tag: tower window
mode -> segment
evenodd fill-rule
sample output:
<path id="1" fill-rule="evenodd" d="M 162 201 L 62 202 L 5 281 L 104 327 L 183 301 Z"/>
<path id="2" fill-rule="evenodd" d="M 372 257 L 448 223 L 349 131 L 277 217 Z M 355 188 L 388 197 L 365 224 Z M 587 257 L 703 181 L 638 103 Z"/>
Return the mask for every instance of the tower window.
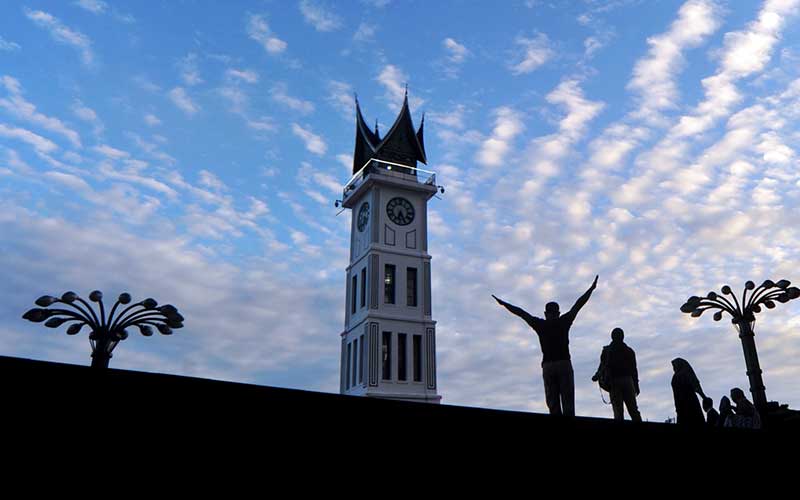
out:
<path id="1" fill-rule="evenodd" d="M 413 335 L 413 380 L 416 382 L 422 382 L 422 358 L 421 360 L 422 351 L 421 347 L 422 337 L 421 335 Z"/>
<path id="2" fill-rule="evenodd" d="M 359 355 L 361 362 L 360 360 L 359 369 L 358 382 L 359 384 L 363 383 L 364 366 L 365 342 L 365 336 L 361 334 L 360 351 Z"/>
<path id="3" fill-rule="evenodd" d="M 407 347 L 406 345 L 407 335 L 403 333 L 398 333 L 398 380 L 401 381 L 407 381 L 407 372 L 406 359 Z"/>
<path id="4" fill-rule="evenodd" d="M 384 331 L 382 334 L 382 376 L 383 380 L 391 380 L 391 332 Z"/>
<path id="5" fill-rule="evenodd" d="M 357 276 L 353 276 L 352 279 L 351 305 L 351 314 L 355 314 L 356 310 L 357 290 Z"/>
<path id="6" fill-rule="evenodd" d="M 359 342 L 356 338 L 353 343 L 353 358 L 352 383 L 353 387 L 357 386 L 356 385 L 357 375 L 359 361 Z"/>
<path id="7" fill-rule="evenodd" d="M 384 291 L 384 302 L 388 304 L 395 304 L 395 278 L 396 266 L 389 264 L 385 264 Z"/>
<path id="8" fill-rule="evenodd" d="M 361 270 L 361 280 L 362 284 L 360 298 L 360 306 L 363 308 L 366 304 L 366 290 L 367 286 L 366 271 L 366 267 Z"/>
<path id="9" fill-rule="evenodd" d="M 407 306 L 413 307 L 417 307 L 418 303 L 417 298 L 417 269 L 409 267 L 407 270 L 406 282 L 407 288 Z"/>
<path id="10" fill-rule="evenodd" d="M 352 344 L 347 344 L 347 353 L 346 368 L 345 375 L 346 389 L 350 389 L 350 378 L 351 362 L 352 348 Z"/>

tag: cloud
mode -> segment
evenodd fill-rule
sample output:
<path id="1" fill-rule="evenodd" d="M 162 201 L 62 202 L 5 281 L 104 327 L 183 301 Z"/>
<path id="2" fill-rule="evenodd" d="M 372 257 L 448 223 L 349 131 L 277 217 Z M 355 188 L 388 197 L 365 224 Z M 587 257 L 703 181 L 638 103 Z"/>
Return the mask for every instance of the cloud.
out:
<path id="1" fill-rule="evenodd" d="M 717 30 L 720 23 L 720 11 L 714 2 L 705 0 L 690 0 L 681 6 L 678 12 L 678 17 L 671 25 L 669 31 L 646 40 L 650 47 L 647 56 L 635 63 L 632 80 L 627 84 L 628 88 L 638 92 L 641 105 L 638 115 L 645 117 L 650 114 L 661 110 L 675 107 L 678 95 L 675 77 L 684 64 L 683 50 L 698 46 Z"/>
<path id="2" fill-rule="evenodd" d="M 104 130 L 104 126 L 102 122 L 95 111 L 87 106 L 80 100 L 73 101 L 72 110 L 76 117 L 93 125 L 94 127 L 93 132 L 96 134 L 101 134 Z"/>
<path id="3" fill-rule="evenodd" d="M 373 41 L 377 28 L 374 24 L 363 22 L 361 22 L 355 32 L 353 36 L 353 40 L 357 42 L 366 42 Z"/>
<path id="4" fill-rule="evenodd" d="M 315 108 L 312 102 L 304 100 L 288 95 L 288 86 L 284 83 L 277 83 L 272 89 L 270 94 L 272 99 L 292 110 L 304 115 L 312 113 Z"/>
<path id="5" fill-rule="evenodd" d="M 710 396 L 747 383 L 736 332 L 729 325 L 685 317 L 677 309 L 687 296 L 748 279 L 792 277 L 800 263 L 795 252 L 800 239 L 795 213 L 800 201 L 800 175 L 797 171 L 800 82 L 786 83 L 793 71 L 788 56 L 740 79 L 737 75 L 765 55 L 791 49 L 788 17 L 773 46 L 753 45 L 729 72 L 725 112 L 710 127 L 685 119 L 700 134 L 670 137 L 668 127 L 682 118 L 676 111 L 701 119 L 694 104 L 707 100 L 700 79 L 723 72 L 727 47 L 723 32 L 708 33 L 698 45 L 678 36 L 683 0 L 657 32 L 625 40 L 637 60 L 619 75 L 606 74 L 609 53 L 588 67 L 586 37 L 602 42 L 593 25 L 571 45 L 576 52 L 563 58 L 578 64 L 579 77 L 548 71 L 544 84 L 536 78 L 519 93 L 483 85 L 449 103 L 433 80 L 422 82 L 431 98 L 426 121 L 426 147 L 446 195 L 429 200 L 428 221 L 440 389 L 447 403 L 545 412 L 538 341 L 525 324 L 495 305 L 490 292 L 539 314 L 547 300 L 570 305 L 599 272 L 601 284 L 569 333 L 580 415 L 611 416 L 589 380 L 612 327 L 622 326 L 637 354 L 642 381 L 641 409 L 651 421 L 673 415 L 669 359 L 679 355 L 692 361 Z M 145 339 L 133 336 L 119 347 L 111 365 L 284 386 L 337 391 L 339 353 L 335 338 L 344 316 L 342 272 L 348 264 L 349 216 L 334 217 L 333 201 L 352 167 L 351 142 L 335 145 L 326 141 L 352 140 L 352 82 L 322 78 L 322 98 L 347 122 L 338 123 L 336 116 L 313 122 L 299 115 L 291 121 L 262 115 L 273 103 L 268 91 L 281 80 L 288 83 L 285 95 L 309 90 L 265 68 L 257 85 L 249 84 L 246 64 L 233 53 L 221 64 L 212 107 L 238 108 L 245 132 L 240 139 L 255 168 L 241 170 L 241 157 L 213 153 L 189 160 L 157 160 L 165 140 L 117 129 L 76 155 L 63 135 L 17 119 L 0 107 L 0 266 L 11 274 L 0 292 L 7 305 L 0 345 L 7 354 L 89 364 L 84 342 L 17 321 L 34 297 L 53 290 L 101 288 L 111 296 L 132 286 L 135 298 L 150 296 L 175 303 L 187 317 L 187 328 L 171 338 Z M 759 316 L 759 349 L 771 398 L 798 406 L 798 308 L 793 303 Z M 26 87 L 39 112 L 54 113 L 84 135 L 92 129 L 91 115 L 103 114 L 109 97 L 87 93 L 64 80 L 45 101 Z M 150 131 L 162 120 L 155 103 L 177 85 L 201 105 L 201 94 L 181 81 L 165 88 L 133 77 L 127 84 L 129 129 Z M 661 57 L 661 77 L 650 80 L 655 91 L 672 81 L 670 104 L 645 117 L 635 113 L 647 107 L 647 86 L 626 88 L 643 62 Z M 408 76 L 378 52 L 371 79 L 385 72 L 374 96 L 399 106 Z M 763 17 L 759 4 L 743 10 L 731 3 L 712 17 L 718 21 L 727 9 L 736 33 L 749 33 Z M 293 179 L 298 154 L 320 160 Z M 676 52 L 659 52 L 645 38 L 676 41 Z M 284 122 L 290 137 L 264 136 Z M 436 45 L 433 58 L 446 63 L 447 48 Z M 302 340 L 281 336 L 288 329 L 304 332 Z M 183 155 L 183 140 L 175 136 L 174 151 Z M 703 64 L 683 72 L 695 58 Z M 0 85 L 0 99 L 13 95 Z M 709 42 L 719 46 L 704 57 Z M 202 63 L 199 74 L 212 80 Z"/>
<path id="6" fill-rule="evenodd" d="M 0 83 L 10 95 L 6 98 L 0 99 L 0 108 L 5 109 L 8 113 L 17 118 L 33 124 L 44 129 L 58 134 L 64 136 L 75 147 L 79 148 L 82 146 L 79 134 L 70 128 L 58 118 L 47 116 L 37 111 L 37 107 L 22 96 L 23 91 L 20 82 L 12 77 L 5 75 L 0 78 Z"/>
<path id="7" fill-rule="evenodd" d="M 273 55 L 281 53 L 285 51 L 287 47 L 287 43 L 273 35 L 264 17 L 260 15 L 250 15 L 247 22 L 246 31 L 248 36 L 260 44 L 268 53 Z"/>
<path id="8" fill-rule="evenodd" d="M 108 8 L 108 4 L 101 0 L 78 0 L 72 3 L 77 6 L 94 14 L 101 14 L 105 13 Z"/>
<path id="9" fill-rule="evenodd" d="M 0 136 L 19 140 L 29 144 L 38 151 L 44 153 L 48 153 L 58 149 L 58 146 L 50 140 L 36 134 L 25 129 L 7 126 L 7 125 L 0 123 Z"/>
<path id="10" fill-rule="evenodd" d="M 153 127 L 161 125 L 161 120 L 155 115 L 151 113 L 146 113 L 143 119 L 148 126 Z"/>
<path id="11" fill-rule="evenodd" d="M 263 132 L 271 132 L 276 130 L 277 128 L 272 118 L 264 116 L 254 119 L 247 119 L 246 123 L 248 127 L 256 131 Z"/>
<path id="12" fill-rule="evenodd" d="M 146 141 L 138 135 L 129 132 L 125 135 L 133 141 L 137 147 L 151 157 L 167 165 L 172 165 L 178 162 L 177 160 L 168 154 L 160 150 L 158 145 L 154 143 Z M 154 135 L 152 136 L 155 141 L 163 143 L 167 141 L 163 137 Z"/>
<path id="13" fill-rule="evenodd" d="M 728 114 L 733 106 L 742 98 L 735 84 L 736 81 L 763 70 L 771 58 L 772 50 L 779 39 L 783 28 L 787 20 L 796 13 L 800 4 L 799 0 L 767 0 L 758 13 L 757 19 L 749 23 L 746 30 L 726 33 L 724 37 L 724 46 L 720 54 L 720 67 L 716 74 L 702 80 L 705 99 L 695 107 L 691 114 L 684 115 L 670 131 L 671 137 L 682 137 L 695 136 L 709 129 L 716 120 Z"/>
<path id="14" fill-rule="evenodd" d="M 587 58 L 591 58 L 600 50 L 607 45 L 612 37 L 613 36 L 609 33 L 603 35 L 587 37 L 584 41 L 584 56 Z"/>
<path id="15" fill-rule="evenodd" d="M 156 84 L 146 77 L 141 75 L 134 77 L 134 83 L 140 88 L 148 92 L 153 93 L 158 93 L 162 91 L 161 87 Z"/>
<path id="16" fill-rule="evenodd" d="M 310 152 L 320 156 L 324 155 L 327 150 L 327 145 L 321 137 L 313 133 L 309 128 L 305 128 L 293 122 L 292 127 L 292 132 L 298 137 L 304 141 L 306 149 Z"/>
<path id="17" fill-rule="evenodd" d="M 96 146 L 92 149 L 110 159 L 117 160 L 129 157 L 130 155 L 128 152 L 120 150 L 104 144 Z"/>
<path id="18" fill-rule="evenodd" d="M 531 73 L 552 58 L 555 54 L 551 47 L 551 43 L 548 37 L 543 33 L 536 33 L 533 38 L 529 38 L 522 36 L 517 37 L 515 42 L 520 48 L 520 52 L 516 57 L 520 62 L 510 65 L 511 72 L 516 75 Z"/>
<path id="19" fill-rule="evenodd" d="M 227 78 L 234 81 L 239 81 L 251 84 L 256 84 L 259 80 L 259 75 L 255 71 L 251 70 L 238 70 L 233 68 L 229 68 L 225 73 Z"/>
<path id="20" fill-rule="evenodd" d="M 202 170 L 199 172 L 200 180 L 199 179 L 200 184 L 208 188 L 218 191 L 225 191 L 229 189 L 214 173 L 207 170 Z"/>
<path id="21" fill-rule="evenodd" d="M 169 337 L 148 339 L 133 335 L 117 347 L 112 364 L 116 368 L 175 373 L 185 375 L 255 382 L 290 377 L 289 384 L 305 389 L 336 391 L 338 353 L 329 350 L 329 325 L 338 321 L 339 308 L 334 306 L 339 293 L 338 287 L 306 277 L 294 279 L 277 263 L 268 262 L 239 267 L 205 255 L 183 238 L 168 235 L 146 239 L 111 223 L 76 225 L 63 220 L 42 217 L 3 206 L 6 215 L 0 216 L 0 230 L 14 241 L 15 254 L 2 254 L 2 267 L 15 265 L 22 286 L 16 293 L 9 287 L 2 288 L 0 294 L 14 310 L 29 307 L 30 297 L 41 293 L 42 282 L 48 283 L 48 289 L 58 290 L 75 289 L 79 291 L 100 288 L 110 295 L 129 290 L 137 300 L 151 295 L 164 303 L 175 303 L 186 318 L 186 328 Z M 82 364 L 88 364 L 89 358 L 86 344 L 70 337 L 52 334 L 41 338 L 37 357 Z M 22 324 L 4 336 L 3 350 L 8 354 L 29 357 L 33 349 L 26 340 L 41 332 L 41 325 Z M 88 259 L 96 262 L 89 271 L 74 272 L 74 263 Z M 17 267 L 16 257 L 22 251 L 29 251 L 32 257 L 21 262 L 25 267 Z M 276 313 L 280 310 L 293 310 L 297 313 L 282 320 Z M 296 328 L 299 334 L 282 340 L 286 328 Z M 40 259 L 44 267 L 32 268 L 31 263 Z M 270 307 L 263 307 L 263 297 L 269 297 Z M 315 302 L 322 298 L 326 304 L 320 308 Z M 103 237 L 113 233 L 115 238 Z"/>
<path id="22" fill-rule="evenodd" d="M 376 79 L 385 89 L 384 97 L 390 109 L 394 111 L 399 111 L 401 105 L 406 91 L 405 85 L 409 82 L 409 77 L 398 67 L 389 63 L 382 68 Z M 413 111 L 419 108 L 426 102 L 422 99 L 414 96 L 409 96 L 409 103 Z"/>
<path id="23" fill-rule="evenodd" d="M 442 45 L 446 52 L 445 61 L 441 66 L 446 76 L 450 78 L 454 78 L 458 76 L 460 66 L 470 54 L 469 50 L 463 45 L 452 38 L 447 37 L 443 40 Z"/>
<path id="24" fill-rule="evenodd" d="M 463 104 L 458 104 L 449 112 L 432 112 L 428 115 L 430 120 L 435 123 L 444 127 L 459 130 L 465 128 L 465 120 L 466 106 Z"/>
<path id="25" fill-rule="evenodd" d="M 94 61 L 94 55 L 91 48 L 92 44 L 91 40 L 85 35 L 64 25 L 59 19 L 43 11 L 33 11 L 26 8 L 25 11 L 26 16 L 38 26 L 48 31 L 50 35 L 56 42 L 71 46 L 80 52 L 82 63 L 87 66 L 93 65 Z"/>
<path id="26" fill-rule="evenodd" d="M 447 57 L 450 62 L 454 64 L 459 64 L 463 62 L 469 54 L 469 52 L 466 47 L 452 38 L 447 37 L 443 40 L 442 44 L 447 52 Z"/>
<path id="27" fill-rule="evenodd" d="M 147 188 L 167 197 L 172 200 L 178 199 L 178 193 L 172 188 L 166 184 L 154 178 L 139 174 L 135 169 L 128 169 L 125 171 L 117 171 L 108 163 L 104 162 L 99 165 L 98 172 L 101 179 L 111 179 L 115 181 L 120 181 L 139 185 Z"/>
<path id="28" fill-rule="evenodd" d="M 0 51 L 4 51 L 9 52 L 20 50 L 22 48 L 19 44 L 9 41 L 5 40 L 1 35 L 0 37 Z"/>
<path id="29" fill-rule="evenodd" d="M 339 111 L 342 117 L 349 121 L 353 119 L 354 115 L 354 98 L 352 86 L 348 83 L 334 80 L 330 80 L 327 84 L 328 92 L 327 100 L 329 104 Z"/>
<path id="30" fill-rule="evenodd" d="M 546 97 L 547 102 L 564 106 L 567 110 L 567 114 L 559 123 L 559 131 L 563 134 L 572 142 L 576 141 L 584 132 L 589 122 L 604 108 L 604 104 L 586 99 L 577 79 L 568 79 L 563 81 L 551 92 Z"/>
<path id="31" fill-rule="evenodd" d="M 246 109 L 249 102 L 249 97 L 243 90 L 238 87 L 232 86 L 228 86 L 218 89 L 219 94 L 230 103 L 231 107 L 230 111 L 234 113 L 242 115 L 246 114 Z"/>
<path id="32" fill-rule="evenodd" d="M 204 80 L 200 77 L 198 65 L 198 56 L 194 53 L 189 53 L 177 63 L 181 74 L 181 78 L 187 86 L 194 86 L 204 82 Z"/>
<path id="33" fill-rule="evenodd" d="M 186 114 L 189 116 L 196 114 L 200 109 L 191 99 L 186 92 L 184 88 L 180 87 L 175 87 L 169 92 L 169 96 L 173 103 Z"/>
<path id="34" fill-rule="evenodd" d="M 340 17 L 326 8 L 319 4 L 310 0 L 300 0 L 299 7 L 301 12 L 306 22 L 312 25 L 317 31 L 326 32 L 337 30 L 342 26 L 342 21 Z"/>
<path id="35" fill-rule="evenodd" d="M 490 137 L 484 140 L 475 160 L 482 165 L 490 167 L 496 167 L 501 165 L 507 160 L 506 156 L 508 153 L 512 142 L 524 129 L 521 116 L 518 112 L 508 107 L 501 107 L 496 109 L 493 113 L 495 117 L 494 127 Z"/>

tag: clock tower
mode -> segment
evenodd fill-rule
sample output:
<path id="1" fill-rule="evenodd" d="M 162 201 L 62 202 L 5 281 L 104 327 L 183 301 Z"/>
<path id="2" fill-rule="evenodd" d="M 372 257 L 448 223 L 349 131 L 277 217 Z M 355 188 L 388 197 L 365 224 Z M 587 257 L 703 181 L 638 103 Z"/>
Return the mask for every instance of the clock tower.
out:
<path id="1" fill-rule="evenodd" d="M 344 394 L 433 403 L 439 403 L 442 397 L 437 394 L 435 323 L 432 319 L 431 284 L 431 260 L 427 245 L 427 203 L 437 192 L 435 173 L 417 167 L 417 162 L 427 163 L 423 137 L 424 118 L 418 130 L 414 129 L 406 95 L 399 116 L 382 139 L 376 126 L 374 131 L 367 126 L 356 99 L 356 136 L 352 177 L 344 187 L 341 206 L 351 210 L 350 260 L 346 272 L 346 308 L 344 330 L 341 334 L 340 392 Z"/>

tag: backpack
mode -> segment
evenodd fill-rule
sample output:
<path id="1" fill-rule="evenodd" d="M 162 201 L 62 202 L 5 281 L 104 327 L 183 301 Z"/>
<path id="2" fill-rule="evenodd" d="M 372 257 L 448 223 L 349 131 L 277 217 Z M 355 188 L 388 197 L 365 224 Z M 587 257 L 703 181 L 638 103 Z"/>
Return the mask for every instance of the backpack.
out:
<path id="1" fill-rule="evenodd" d="M 608 354 L 605 347 L 603 352 L 606 355 L 601 355 L 601 361 L 599 366 L 595 374 L 592 378 L 592 380 L 597 381 L 599 385 L 601 390 L 611 393 L 611 383 L 612 383 L 610 370 L 607 364 L 607 360 Z"/>

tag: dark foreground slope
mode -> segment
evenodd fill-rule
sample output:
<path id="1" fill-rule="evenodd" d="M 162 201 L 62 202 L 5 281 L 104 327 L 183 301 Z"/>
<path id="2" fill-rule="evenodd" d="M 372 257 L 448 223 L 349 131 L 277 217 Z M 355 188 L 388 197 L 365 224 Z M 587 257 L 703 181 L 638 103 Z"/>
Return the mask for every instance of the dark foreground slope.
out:
<path id="1" fill-rule="evenodd" d="M 770 446 L 796 448 L 797 437 L 775 432 L 746 432 L 727 429 L 712 431 L 683 429 L 675 425 L 651 423 L 637 425 L 596 418 L 556 418 L 546 415 L 451 406 L 387 401 L 176 376 L 110 369 L 99 373 L 82 366 L 0 357 L 3 443 L 22 449 L 50 449 L 57 447 L 109 456 L 114 453 L 148 454 L 160 459 L 190 456 L 219 458 L 254 453 L 263 458 L 304 459 L 322 453 L 352 464 L 353 457 L 363 457 L 376 464 L 388 463 L 407 456 L 424 468 L 447 458 L 479 457 L 484 461 L 514 454 L 529 464 L 578 458 L 587 463 L 677 455 L 701 455 L 711 449 L 715 457 L 724 457 L 727 450 L 740 456 L 745 448 L 764 448 L 754 452 L 763 457 Z"/>

